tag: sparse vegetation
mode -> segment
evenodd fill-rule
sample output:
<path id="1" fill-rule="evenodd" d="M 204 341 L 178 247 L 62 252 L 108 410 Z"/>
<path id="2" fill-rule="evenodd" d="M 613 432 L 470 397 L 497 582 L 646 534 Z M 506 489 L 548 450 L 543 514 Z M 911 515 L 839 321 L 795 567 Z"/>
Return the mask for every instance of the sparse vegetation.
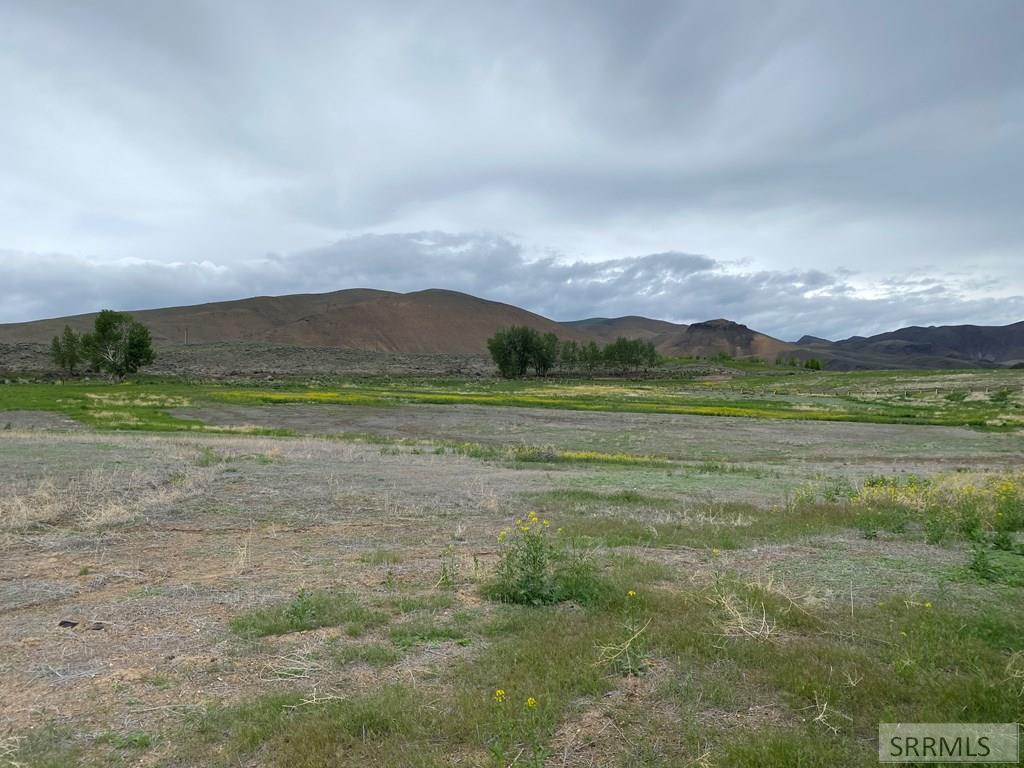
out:
<path id="1" fill-rule="evenodd" d="M 386 617 L 365 607 L 356 599 L 346 592 L 336 591 L 300 589 L 294 599 L 236 617 L 231 623 L 232 631 L 244 637 L 260 637 L 306 631 L 322 627 L 344 627 L 350 635 L 360 635 L 367 627 L 386 623 Z"/>
<path id="2" fill-rule="evenodd" d="M 932 379 L 926 395 L 914 395 L 913 380 L 798 372 L 745 385 L 647 381 L 351 382 L 346 386 L 217 387 L 166 383 L 0 387 L 13 424 L 0 441 L 2 643 L 15 650 L 4 661 L 0 698 L 16 702 L 0 735 L 0 759 L 28 766 L 162 766 L 551 765 L 874 765 L 878 721 L 1014 721 L 1024 715 L 1020 638 L 1024 613 L 1021 436 L 1002 427 L 975 430 L 771 421 L 651 418 L 637 406 L 676 407 L 684 397 L 748 408 L 757 399 L 779 408 L 880 414 L 921 407 L 948 419 L 1013 414 L 1017 397 L 1004 372 Z M 54 407 L 104 431 L 26 431 L 26 415 Z M 219 403 L 242 415 L 244 434 L 204 434 L 221 426 L 184 418 Z M 340 422 L 366 431 L 333 436 L 252 434 L 283 425 L 299 434 Z M 554 411 L 460 408 L 460 403 L 521 404 L 518 399 Z M 979 381 L 998 381 L 988 393 L 1011 389 L 1005 403 L 982 397 Z M 453 408 L 401 407 L 433 398 Z M 67 702 L 103 701 L 85 714 Z M 317 409 L 319 403 L 391 407 Z M 17 704 L 26 685 L 34 692 L 32 706 Z"/>

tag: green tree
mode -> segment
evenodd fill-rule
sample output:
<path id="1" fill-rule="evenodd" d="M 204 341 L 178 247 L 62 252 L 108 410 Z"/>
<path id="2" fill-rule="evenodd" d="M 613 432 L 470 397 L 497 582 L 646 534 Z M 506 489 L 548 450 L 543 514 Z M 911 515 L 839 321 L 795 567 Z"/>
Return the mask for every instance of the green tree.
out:
<path id="1" fill-rule="evenodd" d="M 641 347 L 640 351 L 643 364 L 646 369 L 654 368 L 663 364 L 663 357 L 658 353 L 654 343 L 651 341 L 641 342 Z"/>
<path id="2" fill-rule="evenodd" d="M 538 334 L 532 349 L 531 362 L 536 374 L 541 377 L 545 377 L 557 361 L 559 340 L 555 334 L 549 332 L 542 336 Z"/>
<path id="3" fill-rule="evenodd" d="M 67 370 L 69 374 L 74 374 L 75 368 L 82 360 L 81 338 L 70 326 L 65 325 L 63 332 L 60 336 L 53 336 L 50 354 L 52 360 L 58 367 Z"/>
<path id="4" fill-rule="evenodd" d="M 581 346 L 579 357 L 580 362 L 584 368 L 588 373 L 592 373 L 603 364 L 604 360 L 603 352 L 596 342 L 590 341 Z"/>
<path id="5" fill-rule="evenodd" d="M 811 370 L 821 370 L 821 364 L 819 360 L 815 358 L 808 358 L 804 363 L 804 368 Z"/>
<path id="6" fill-rule="evenodd" d="M 512 326 L 497 331 L 487 342 L 489 351 L 501 375 L 506 378 L 512 378 L 524 376 L 528 367 L 535 364 L 535 352 L 541 345 L 541 338 L 537 331 L 526 326 Z"/>
<path id="7" fill-rule="evenodd" d="M 579 344 L 574 340 L 568 340 L 560 343 L 559 350 L 559 365 L 562 370 L 567 371 L 573 371 L 578 367 L 579 361 Z"/>
<path id="8" fill-rule="evenodd" d="M 122 378 L 128 374 L 137 372 L 139 368 L 152 363 L 155 358 L 151 336 L 147 327 L 132 318 L 129 314 L 103 309 L 96 318 L 93 333 L 82 335 L 81 342 L 82 350 L 95 369 L 107 372 L 117 378 Z"/>
<path id="9" fill-rule="evenodd" d="M 619 337 L 613 342 L 607 345 L 604 350 L 603 355 L 605 362 L 609 368 L 618 370 L 623 374 L 629 371 L 638 369 L 641 364 L 641 342 L 623 337 Z"/>

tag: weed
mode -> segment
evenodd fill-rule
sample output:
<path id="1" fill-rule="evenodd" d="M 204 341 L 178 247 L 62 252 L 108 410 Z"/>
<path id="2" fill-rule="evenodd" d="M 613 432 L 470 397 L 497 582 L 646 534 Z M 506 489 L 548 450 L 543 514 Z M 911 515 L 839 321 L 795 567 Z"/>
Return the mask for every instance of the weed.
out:
<path id="1" fill-rule="evenodd" d="M 504 689 L 498 688 L 493 692 L 492 703 L 496 712 L 497 732 L 490 742 L 489 749 L 493 764 L 499 768 L 504 768 L 510 764 L 516 764 L 540 768 L 544 766 L 547 755 L 543 742 L 542 717 L 539 711 L 540 705 L 535 697 L 529 695 L 523 703 L 519 712 L 512 713 L 516 706 Z"/>
<path id="2" fill-rule="evenodd" d="M 389 645 L 381 643 L 358 644 L 350 643 L 345 643 L 332 652 L 332 657 L 339 666 L 355 663 L 361 663 L 376 667 L 389 666 L 396 663 L 401 657 L 400 653 Z"/>
<path id="3" fill-rule="evenodd" d="M 97 743 L 108 744 L 116 749 L 122 750 L 127 749 L 144 749 L 148 748 L 154 744 L 156 738 L 145 732 L 137 731 L 122 734 L 118 733 L 110 732 L 102 734 L 96 739 Z"/>
<path id="4" fill-rule="evenodd" d="M 468 643 L 465 631 L 458 627 L 439 624 L 432 620 L 421 620 L 399 624 L 391 628 L 390 635 L 391 640 L 400 648 L 408 648 L 418 644 L 426 644 L 450 641 L 454 641 L 462 646 Z"/>
<path id="5" fill-rule="evenodd" d="M 453 545 L 449 544 L 446 548 L 440 559 L 440 574 L 434 588 L 455 589 L 457 585 L 459 577 L 459 569 L 460 565 L 457 553 Z"/>
<path id="6" fill-rule="evenodd" d="M 359 557 L 360 562 L 373 565 L 394 565 L 402 562 L 402 554 L 394 550 L 378 549 L 370 551 L 361 553 Z"/>
<path id="7" fill-rule="evenodd" d="M 222 463 L 226 460 L 221 454 L 208 446 L 202 446 L 195 461 L 196 466 L 203 467 L 211 467 Z"/>
<path id="8" fill-rule="evenodd" d="M 978 544 L 973 547 L 971 557 L 967 568 L 978 578 L 984 581 L 994 581 L 998 580 L 998 572 L 993 564 L 990 556 L 984 546 Z"/>
<path id="9" fill-rule="evenodd" d="M 389 604 L 402 613 L 411 613 L 416 611 L 427 610 L 433 611 L 451 608 L 455 603 L 454 597 L 449 593 L 432 592 L 427 594 L 411 595 L 404 595 L 390 600 Z"/>
<path id="10" fill-rule="evenodd" d="M 494 583 L 487 590 L 490 597 L 506 602 L 529 605 L 549 604 L 558 601 L 554 573 L 555 547 L 549 534 L 549 520 L 540 520 L 534 511 L 524 520 L 517 519 L 511 529 L 504 530 L 497 536 L 501 549 Z"/>
<path id="11" fill-rule="evenodd" d="M 345 626 L 349 634 L 360 634 L 365 627 L 386 623 L 386 617 L 361 605 L 349 594 L 337 591 L 301 589 L 292 601 L 257 610 L 237 617 L 231 621 L 231 630 L 244 637 L 260 637 L 308 630 L 326 626 Z"/>
<path id="12" fill-rule="evenodd" d="M 642 600 L 635 590 L 629 590 L 627 594 L 626 608 L 623 623 L 624 637 L 619 641 L 600 646 L 600 662 L 620 674 L 628 676 L 641 675 L 646 669 L 649 662 L 649 655 L 644 634 L 650 625 L 651 619 L 644 620 L 641 604 Z"/>

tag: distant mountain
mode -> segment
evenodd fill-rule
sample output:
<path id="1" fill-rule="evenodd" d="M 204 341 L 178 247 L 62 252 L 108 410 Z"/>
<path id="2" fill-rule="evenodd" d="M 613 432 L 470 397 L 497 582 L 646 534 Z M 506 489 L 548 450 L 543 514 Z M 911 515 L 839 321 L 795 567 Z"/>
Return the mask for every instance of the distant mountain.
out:
<path id="1" fill-rule="evenodd" d="M 1005 326 L 984 326 L 968 325 L 920 327 L 912 326 L 868 337 L 854 336 L 844 340 L 832 342 L 812 337 L 803 337 L 797 344 L 803 349 L 820 353 L 831 363 L 830 367 L 892 367 L 937 368 L 1009 366 L 1024 362 L 1024 321 Z"/>
<path id="2" fill-rule="evenodd" d="M 779 358 L 820 359 L 825 367 L 840 370 L 862 368 L 940 368 L 1024 364 L 1024 322 L 1002 327 L 971 326 L 911 327 L 866 338 L 857 336 L 837 342 L 806 335 L 793 345 L 724 318 L 686 325 L 636 316 L 558 322 L 517 307 L 448 290 L 432 289 L 404 294 L 370 289 L 351 289 L 329 293 L 263 297 L 132 312 L 150 328 L 157 346 L 189 343 L 258 342 L 283 346 L 426 354 L 485 354 L 486 340 L 500 328 L 518 324 L 581 342 L 593 340 L 603 344 L 620 337 L 649 339 L 666 356 L 758 358 L 770 362 Z M 67 324 L 81 331 L 91 328 L 95 313 L 0 326 L 0 343 L 46 343 Z"/>

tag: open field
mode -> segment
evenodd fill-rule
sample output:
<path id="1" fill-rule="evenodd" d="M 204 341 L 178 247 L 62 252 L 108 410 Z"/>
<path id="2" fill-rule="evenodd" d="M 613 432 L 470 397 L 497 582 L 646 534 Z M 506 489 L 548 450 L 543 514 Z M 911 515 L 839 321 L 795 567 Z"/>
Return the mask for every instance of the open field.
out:
<path id="1" fill-rule="evenodd" d="M 889 372 L 885 371 L 837 373 L 780 371 L 771 366 L 745 371 L 721 369 L 712 375 L 700 365 L 683 377 L 634 381 L 619 379 L 576 380 L 559 378 L 514 380 L 448 378 L 366 377 L 319 381 L 265 382 L 261 384 L 189 383 L 163 379 L 121 384 L 90 381 L 45 384 L 9 383 L 0 388 L 0 410 L 43 410 L 57 412 L 100 429 L 204 430 L 203 423 L 169 415 L 169 411 L 208 404 L 256 405 L 285 404 L 388 406 L 415 404 L 503 406 L 582 411 L 725 416 L 790 420 L 967 426 L 991 430 L 1018 431 L 1024 424 L 1024 370 Z"/>
<path id="2" fill-rule="evenodd" d="M 1018 721 L 1024 718 L 1024 436 L 1013 420 L 1021 414 L 1020 372 L 752 376 L 717 381 L 496 383 L 403 380 L 254 388 L 169 383 L 0 386 L 0 766 L 859 766 L 875 765 L 878 721 Z M 525 550 L 547 559 L 543 580 L 520 579 Z M 700 416 L 701 397 L 748 418 Z"/>

